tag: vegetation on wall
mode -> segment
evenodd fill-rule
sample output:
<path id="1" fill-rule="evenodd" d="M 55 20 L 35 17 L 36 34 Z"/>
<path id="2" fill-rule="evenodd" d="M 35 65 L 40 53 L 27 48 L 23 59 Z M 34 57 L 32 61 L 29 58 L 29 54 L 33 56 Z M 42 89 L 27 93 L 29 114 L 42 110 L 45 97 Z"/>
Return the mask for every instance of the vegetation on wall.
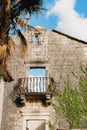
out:
<path id="1" fill-rule="evenodd" d="M 87 127 L 86 124 L 87 126 L 87 67 L 81 66 L 81 69 L 82 75 L 78 76 L 78 77 L 74 74 L 75 77 L 78 78 L 79 82 L 79 85 L 73 89 L 70 84 L 69 81 L 69 77 L 67 77 L 67 81 L 64 81 L 65 87 L 63 92 L 55 92 L 54 94 L 55 98 L 55 102 L 52 102 L 52 105 L 55 110 L 56 114 L 56 122 L 59 122 L 59 118 L 58 118 L 59 116 L 63 118 L 67 118 L 66 119 L 69 124 L 70 128 L 83 128 Z M 55 126 L 50 123 L 49 124 L 49 125 L 52 130 L 55 129 Z"/>

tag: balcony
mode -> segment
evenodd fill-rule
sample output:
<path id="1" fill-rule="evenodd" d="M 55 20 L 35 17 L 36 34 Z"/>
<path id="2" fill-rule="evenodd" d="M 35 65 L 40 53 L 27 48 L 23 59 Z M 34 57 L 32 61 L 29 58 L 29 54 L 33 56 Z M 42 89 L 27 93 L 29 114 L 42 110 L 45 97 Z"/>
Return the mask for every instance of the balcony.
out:
<path id="1" fill-rule="evenodd" d="M 20 91 L 20 98 L 21 100 L 25 98 L 26 96 L 26 99 L 35 99 L 33 100 L 38 99 L 46 99 L 44 100 L 49 101 L 51 98 L 52 94 L 50 90 L 52 89 L 50 89 L 52 82 L 52 78 L 50 77 L 31 77 L 27 78 L 21 78 L 18 80 L 19 84 L 19 90 L 17 91 Z"/>

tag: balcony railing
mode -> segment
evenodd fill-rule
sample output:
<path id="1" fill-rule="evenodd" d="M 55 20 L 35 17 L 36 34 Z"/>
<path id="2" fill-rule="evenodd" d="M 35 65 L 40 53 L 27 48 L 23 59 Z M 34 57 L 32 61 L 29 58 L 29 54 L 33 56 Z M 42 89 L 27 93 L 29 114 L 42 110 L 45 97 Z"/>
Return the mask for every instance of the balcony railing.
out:
<path id="1" fill-rule="evenodd" d="M 27 78 L 21 78 L 18 80 L 22 82 L 21 83 L 20 86 L 23 91 L 24 89 L 24 92 L 33 93 L 31 92 L 36 93 L 45 93 L 49 91 L 50 90 L 49 87 L 51 83 L 52 79 L 51 81 L 51 77 L 31 77 Z"/>

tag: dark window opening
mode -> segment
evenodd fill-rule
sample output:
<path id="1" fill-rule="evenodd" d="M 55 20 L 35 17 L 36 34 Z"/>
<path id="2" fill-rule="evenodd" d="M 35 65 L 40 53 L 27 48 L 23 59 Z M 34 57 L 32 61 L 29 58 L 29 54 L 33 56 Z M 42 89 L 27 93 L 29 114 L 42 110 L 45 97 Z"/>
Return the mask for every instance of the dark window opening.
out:
<path id="1" fill-rule="evenodd" d="M 39 44 L 39 39 L 38 35 L 35 35 L 35 39 L 34 44 L 37 45 Z"/>

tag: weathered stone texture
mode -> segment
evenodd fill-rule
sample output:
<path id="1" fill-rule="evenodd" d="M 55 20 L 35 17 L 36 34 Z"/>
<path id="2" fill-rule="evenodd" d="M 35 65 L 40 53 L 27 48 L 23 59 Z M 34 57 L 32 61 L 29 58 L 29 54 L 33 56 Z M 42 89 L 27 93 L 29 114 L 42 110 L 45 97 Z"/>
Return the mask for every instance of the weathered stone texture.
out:
<path id="1" fill-rule="evenodd" d="M 48 40 L 48 44 L 49 66 L 50 75 L 56 80 L 57 83 L 58 81 L 59 87 L 62 87 L 62 85 L 60 85 L 60 82 L 62 82 L 60 76 L 61 75 L 65 78 L 68 74 L 70 78 L 72 75 L 71 73 L 72 71 L 78 73 L 76 74 L 80 73 L 80 65 L 82 64 L 86 64 L 87 58 L 85 55 L 87 53 L 83 51 L 85 48 L 86 52 L 87 45 L 81 42 L 82 41 L 78 42 L 80 41 L 74 39 L 68 38 L 65 36 L 57 33 L 51 32 L 49 30 L 48 37 L 49 37 Z M 74 78 L 73 76 L 72 83 L 73 85 L 73 80 Z"/>
<path id="2" fill-rule="evenodd" d="M 20 53 L 18 52 L 19 46 L 20 41 L 18 37 L 15 36 L 13 39 L 16 44 L 15 51 L 11 57 L 9 62 L 8 67 L 15 80 L 14 82 L 10 83 L 5 83 L 4 102 L 3 112 L 2 123 L 2 129 L 0 130 L 22 130 L 22 118 L 20 112 L 20 111 L 22 108 L 16 106 L 13 102 L 12 98 L 12 94 L 14 86 L 16 83 L 18 78 L 22 78 L 30 76 L 29 75 L 29 68 L 33 66 L 34 67 L 46 67 L 47 73 L 46 75 L 54 78 L 54 79 L 58 84 L 58 89 L 64 88 L 63 87 L 63 82 L 61 79 L 60 75 L 62 75 L 65 79 L 68 74 L 71 78 L 72 76 L 71 71 L 73 71 L 77 73 L 77 74 L 80 73 L 80 64 L 87 64 L 87 45 L 86 43 L 68 36 L 62 34 L 57 32 L 47 30 L 47 29 L 42 28 L 38 28 L 39 32 L 40 32 L 39 39 L 39 45 L 34 45 L 34 41 L 35 33 L 37 33 L 36 30 L 32 29 L 29 31 L 24 33 L 24 35 L 26 38 L 28 45 L 28 49 L 26 54 L 24 58 L 20 58 Z M 72 85 L 75 86 L 75 80 L 74 77 L 71 81 Z"/>

